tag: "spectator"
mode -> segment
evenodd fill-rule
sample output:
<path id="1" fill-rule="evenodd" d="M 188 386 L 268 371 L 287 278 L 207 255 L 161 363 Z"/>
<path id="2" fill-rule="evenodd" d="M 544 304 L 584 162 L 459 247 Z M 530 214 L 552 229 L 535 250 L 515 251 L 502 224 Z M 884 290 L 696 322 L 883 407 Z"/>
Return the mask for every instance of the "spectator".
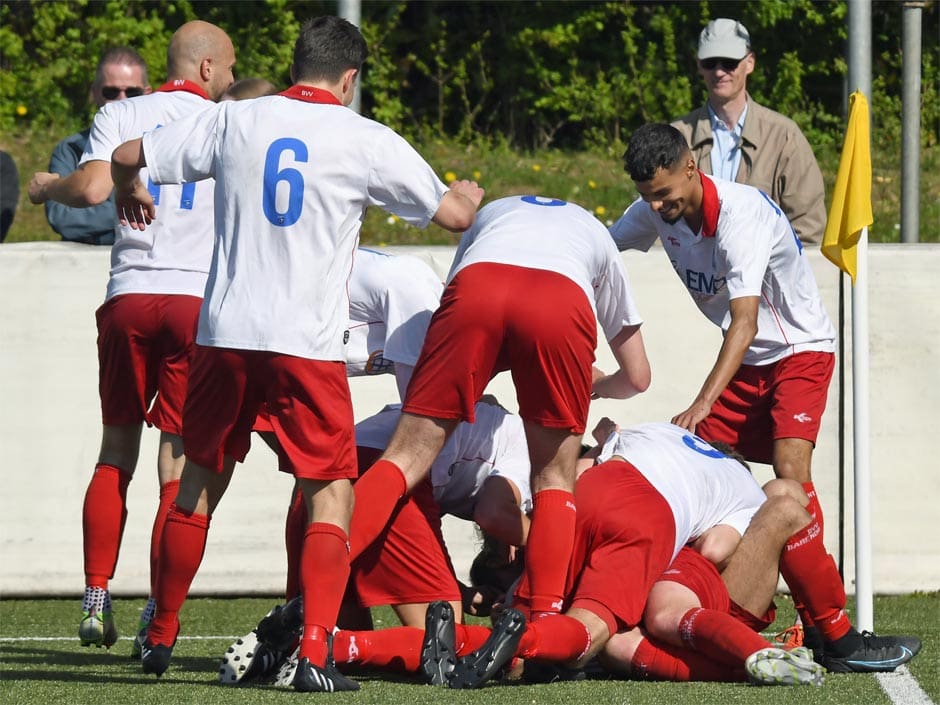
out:
<path id="1" fill-rule="evenodd" d="M 735 20 L 720 18 L 710 22 L 700 34 L 698 54 L 698 70 L 705 82 L 708 98 L 706 104 L 672 123 L 683 135 L 691 147 L 693 156 L 702 171 L 717 177 L 754 186 L 765 192 L 781 207 L 803 243 L 820 243 L 826 222 L 823 178 L 810 145 L 796 124 L 790 119 L 755 102 L 747 92 L 746 83 L 755 66 L 755 58 L 747 28 Z"/>
<path id="2" fill-rule="evenodd" d="M 105 50 L 98 63 L 95 78 L 90 90 L 90 97 L 98 108 L 111 102 L 150 93 L 146 63 L 136 51 L 128 47 L 119 46 Z M 86 208 L 75 208 L 50 200 L 45 203 L 46 218 L 53 230 L 62 236 L 63 240 L 94 245 L 112 245 L 115 241 L 116 216 L 113 194 L 102 204 Z M 76 170 L 87 145 L 91 127 L 62 139 L 54 148 L 49 164 L 49 171 L 64 177 Z"/>
<path id="3" fill-rule="evenodd" d="M 277 86 L 263 78 L 250 77 L 236 81 L 222 96 L 219 100 L 240 100 L 272 95 L 278 92 Z"/>
<path id="4" fill-rule="evenodd" d="M 19 179 L 17 167 L 11 155 L 4 151 L 0 151 L 0 242 L 3 242 L 12 223 L 16 209 L 19 196 Z"/>

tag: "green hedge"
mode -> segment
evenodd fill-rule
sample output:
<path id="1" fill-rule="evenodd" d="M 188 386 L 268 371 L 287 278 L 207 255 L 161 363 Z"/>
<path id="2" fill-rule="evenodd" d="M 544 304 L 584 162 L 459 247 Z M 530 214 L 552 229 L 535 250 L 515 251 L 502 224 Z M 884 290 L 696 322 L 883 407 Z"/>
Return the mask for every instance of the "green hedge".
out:
<path id="1" fill-rule="evenodd" d="M 502 142 L 517 148 L 619 149 L 631 129 L 644 122 L 675 118 L 703 100 L 703 86 L 695 71 L 694 54 L 700 29 L 711 17 L 738 17 L 750 30 L 759 61 L 748 85 L 755 98 L 796 119 L 817 149 L 840 143 L 844 126 L 846 1 L 766 0 L 759 2 L 363 2 L 362 29 L 373 51 L 363 77 L 363 111 L 415 139 L 447 138 L 464 144 Z M 237 75 L 262 76 L 286 85 L 292 46 L 301 20 L 317 14 L 336 12 L 337 3 L 278 0 L 231 2 L 127 2 L 78 0 L 71 2 L 5 2 L 0 9 L 0 130 L 53 128 L 62 135 L 89 122 L 88 86 L 102 48 L 123 43 L 137 48 L 149 63 L 153 85 L 162 81 L 168 38 L 181 23 L 198 17 L 218 24 L 231 34 L 238 53 Z M 872 2 L 875 139 L 884 144 L 900 144 L 901 2 Z M 938 6 L 930 1 L 923 11 L 922 144 L 936 145 L 940 123 Z"/>

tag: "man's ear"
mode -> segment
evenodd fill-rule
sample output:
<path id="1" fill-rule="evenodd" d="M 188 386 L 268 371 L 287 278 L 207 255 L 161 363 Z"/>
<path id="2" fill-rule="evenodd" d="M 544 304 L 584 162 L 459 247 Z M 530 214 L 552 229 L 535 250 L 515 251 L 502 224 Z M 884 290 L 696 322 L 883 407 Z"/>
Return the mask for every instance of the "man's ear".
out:
<path id="1" fill-rule="evenodd" d="M 213 71 L 212 62 L 211 58 L 207 58 L 202 59 L 200 63 L 200 77 L 204 82 L 208 82 L 210 79 Z"/>

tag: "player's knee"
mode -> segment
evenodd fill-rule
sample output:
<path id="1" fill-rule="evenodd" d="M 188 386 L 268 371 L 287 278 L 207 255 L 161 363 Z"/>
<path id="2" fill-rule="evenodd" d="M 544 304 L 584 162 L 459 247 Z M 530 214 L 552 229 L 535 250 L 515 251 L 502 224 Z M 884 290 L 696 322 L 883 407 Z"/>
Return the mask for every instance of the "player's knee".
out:
<path id="1" fill-rule="evenodd" d="M 802 506 L 808 505 L 808 498 L 800 483 L 796 480 L 783 478 L 776 478 L 768 482 L 763 486 L 763 490 L 768 498 L 779 497 L 788 497 L 795 500 Z"/>

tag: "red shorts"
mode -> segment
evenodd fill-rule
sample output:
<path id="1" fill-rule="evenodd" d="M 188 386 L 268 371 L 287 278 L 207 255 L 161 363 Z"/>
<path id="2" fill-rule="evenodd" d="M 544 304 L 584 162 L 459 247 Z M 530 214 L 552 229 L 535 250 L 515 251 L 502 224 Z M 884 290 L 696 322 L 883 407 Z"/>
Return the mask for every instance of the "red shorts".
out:
<path id="1" fill-rule="evenodd" d="M 696 434 L 708 442 L 727 442 L 750 461 L 772 463 L 774 440 L 786 438 L 797 438 L 807 440 L 815 444 L 826 403 L 829 385 L 834 367 L 834 354 L 821 352 L 801 352 L 766 366 L 742 365 L 713 406 L 709 415 L 696 426 Z"/>
<path id="2" fill-rule="evenodd" d="M 566 606 L 587 609 L 606 622 L 610 634 L 631 629 L 640 622 L 650 589 L 670 564 L 675 543 L 675 521 L 669 504 L 635 467 L 624 461 L 610 460 L 585 472 L 576 483 L 577 528 L 566 588 Z M 517 592 L 525 605 L 529 596 L 525 576 Z"/>
<path id="3" fill-rule="evenodd" d="M 461 597 L 454 570 L 446 549 L 441 529 L 441 517 L 429 479 L 417 486 L 411 495 L 398 505 L 384 531 L 352 564 L 349 584 L 363 607 L 431 602 L 436 600 L 459 601 Z"/>
<path id="4" fill-rule="evenodd" d="M 196 345 L 184 413 L 183 435 L 184 451 L 189 459 L 202 466 L 220 472 L 224 454 L 242 462 L 250 447 L 250 435 L 261 405 L 266 404 L 271 428 L 280 444 L 279 461 L 280 469 L 302 479 L 327 480 L 356 477 L 353 413 L 344 362 L 318 361 L 270 352 L 237 350 Z"/>
<path id="5" fill-rule="evenodd" d="M 726 587 L 716 566 L 695 550 L 685 546 L 680 551 L 669 567 L 661 576 L 659 580 L 674 582 L 687 587 L 698 597 L 701 607 L 716 610 L 727 613 L 730 611 L 731 601 Z"/>
<path id="6" fill-rule="evenodd" d="M 409 413 L 438 418 L 474 421 L 474 405 L 496 373 L 511 369 L 521 418 L 544 427 L 568 429 L 575 433 L 584 432 L 590 398 L 597 333 L 596 317 L 582 289 L 570 279 L 551 271 L 490 263 L 476 263 L 460 271 L 444 291 L 439 309 L 435 311 L 402 408 Z"/>
<path id="7" fill-rule="evenodd" d="M 184 295 L 125 294 L 110 298 L 96 312 L 98 334 L 99 384 L 103 424 L 113 426 L 136 424 L 145 421 L 165 432 L 181 435 L 182 415 L 201 300 L 197 297 Z"/>

